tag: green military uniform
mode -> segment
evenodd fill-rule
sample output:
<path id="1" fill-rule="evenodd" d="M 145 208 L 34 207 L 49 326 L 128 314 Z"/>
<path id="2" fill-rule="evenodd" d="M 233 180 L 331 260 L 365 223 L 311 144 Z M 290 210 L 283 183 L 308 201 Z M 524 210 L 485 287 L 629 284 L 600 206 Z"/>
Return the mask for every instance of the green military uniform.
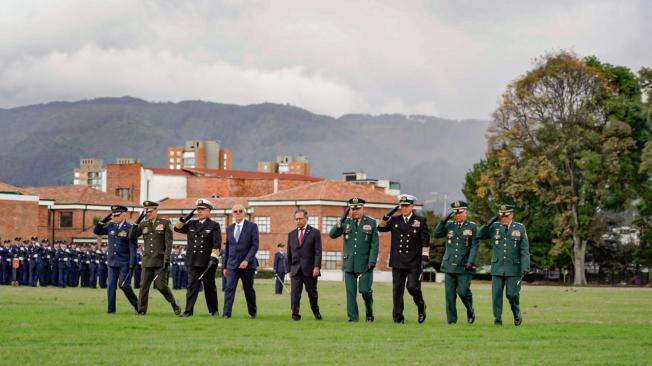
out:
<path id="1" fill-rule="evenodd" d="M 154 282 L 154 288 L 157 289 L 172 306 L 176 314 L 179 315 L 180 311 L 176 302 L 173 294 L 168 285 L 168 274 L 173 237 L 170 220 L 157 217 L 153 220 L 145 220 L 132 226 L 129 235 L 130 240 L 135 240 L 142 235 L 144 243 L 143 246 L 142 269 L 140 290 L 138 298 L 138 306 L 140 315 L 147 313 L 149 291 L 151 283 Z M 149 201 L 143 202 L 146 212 L 158 208 L 158 203 Z"/>
<path id="2" fill-rule="evenodd" d="M 373 298 L 372 293 L 373 269 L 376 264 L 379 251 L 379 239 L 375 219 L 364 215 L 357 221 L 348 217 L 330 230 L 329 236 L 334 239 L 344 235 L 344 246 L 343 267 L 347 297 L 347 310 L 349 321 L 359 321 L 357 299 L 356 301 L 359 280 L 359 290 L 365 303 L 367 321 L 373 321 Z M 348 201 L 349 207 L 362 207 L 366 201 L 360 198 L 353 198 Z"/>
<path id="3" fill-rule="evenodd" d="M 524 274 L 528 272 L 530 263 L 529 243 L 524 225 L 512 220 L 507 226 L 498 221 L 491 222 L 481 228 L 478 235 L 479 239 L 492 239 L 492 258 L 491 262 L 493 311 L 495 324 L 502 324 L 503 289 L 506 289 L 506 295 L 513 313 L 516 325 L 520 325 L 522 318 L 520 310 L 520 282 Z M 501 205 L 499 213 L 503 215 L 508 215 L 513 212 L 513 205 Z"/>
<path id="4" fill-rule="evenodd" d="M 447 320 L 450 325 L 457 322 L 456 298 L 459 296 L 467 311 L 467 321 L 472 324 L 475 319 L 473 304 L 472 293 L 470 288 L 474 264 L 479 247 L 477 231 L 477 225 L 473 222 L 466 220 L 460 223 L 449 221 L 447 217 L 435 227 L 433 235 L 436 239 L 446 237 L 445 250 L 440 270 L 445 274 L 445 291 Z M 468 209 L 466 202 L 456 201 L 451 204 L 454 213 L 462 212 Z"/>

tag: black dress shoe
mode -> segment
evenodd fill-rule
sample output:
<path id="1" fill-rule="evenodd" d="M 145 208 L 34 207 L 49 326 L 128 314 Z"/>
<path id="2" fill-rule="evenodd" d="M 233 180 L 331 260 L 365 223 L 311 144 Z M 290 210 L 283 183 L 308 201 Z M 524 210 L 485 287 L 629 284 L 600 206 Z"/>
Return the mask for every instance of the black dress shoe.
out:
<path id="1" fill-rule="evenodd" d="M 471 311 L 467 311 L 467 320 L 468 324 L 473 324 L 475 320 L 475 314 L 473 310 Z"/>
<path id="2" fill-rule="evenodd" d="M 299 315 L 292 315 L 292 320 L 295 321 L 299 321 L 301 318 L 301 316 Z"/>
<path id="3" fill-rule="evenodd" d="M 502 326 L 503 325 L 502 320 L 494 320 L 494 325 L 498 326 Z"/>
<path id="4" fill-rule="evenodd" d="M 348 322 L 358 322 L 358 320 L 356 319 L 348 319 Z"/>
<path id="5" fill-rule="evenodd" d="M 375 319 L 373 314 L 367 314 L 366 317 L 366 322 L 374 322 Z"/>
<path id="6" fill-rule="evenodd" d="M 255 313 L 254 315 L 250 315 L 250 319 L 254 320 L 255 318 L 256 320 L 257 316 Z"/>
<path id="7" fill-rule="evenodd" d="M 316 320 L 322 320 L 322 315 L 319 313 L 315 314 L 314 315 Z"/>
<path id="8" fill-rule="evenodd" d="M 523 318 L 521 313 L 520 312 L 516 318 L 515 316 L 514 322 L 515 326 L 520 326 L 522 324 Z"/>
<path id="9" fill-rule="evenodd" d="M 223 315 L 222 318 L 225 319 L 229 319 L 232 317 L 229 315 Z"/>
<path id="10" fill-rule="evenodd" d="M 219 312 L 217 311 L 213 312 L 211 312 L 210 315 L 213 316 L 219 316 Z"/>
<path id="11" fill-rule="evenodd" d="M 179 306 L 176 302 L 176 301 L 171 304 L 171 305 L 175 315 L 178 316 L 182 315 L 181 314 L 181 310 Z"/>
<path id="12" fill-rule="evenodd" d="M 450 325 L 453 325 L 457 323 L 454 321 L 448 321 L 449 326 Z"/>
<path id="13" fill-rule="evenodd" d="M 400 319 L 394 319 L 394 323 L 399 324 L 404 324 L 405 322 L 406 321 L 402 318 Z"/>
<path id="14" fill-rule="evenodd" d="M 146 312 L 141 310 L 137 312 L 137 315 L 141 316 L 145 316 L 146 314 Z"/>
<path id="15" fill-rule="evenodd" d="M 107 311 L 107 314 L 115 314 L 115 311 Z"/>
<path id="16" fill-rule="evenodd" d="M 193 315 L 193 313 L 188 312 L 184 312 L 182 315 L 182 317 L 192 317 Z"/>

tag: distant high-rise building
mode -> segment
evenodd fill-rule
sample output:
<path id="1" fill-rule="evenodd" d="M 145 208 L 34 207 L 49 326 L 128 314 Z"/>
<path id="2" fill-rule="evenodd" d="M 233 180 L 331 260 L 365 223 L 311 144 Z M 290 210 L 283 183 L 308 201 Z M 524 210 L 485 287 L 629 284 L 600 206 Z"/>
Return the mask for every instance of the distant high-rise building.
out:
<path id="1" fill-rule="evenodd" d="M 228 170 L 232 169 L 232 151 L 229 149 L 220 149 L 220 145 L 217 141 L 197 140 L 187 140 L 184 146 L 172 146 L 168 147 L 168 151 L 167 160 L 169 169 L 179 170 L 183 168 L 211 169 Z"/>
<path id="2" fill-rule="evenodd" d="M 278 155 L 276 161 L 259 161 L 257 164 L 257 171 L 262 172 L 303 175 L 310 175 L 311 171 L 311 167 L 307 158 L 301 155 L 297 156 L 283 155 Z"/>
<path id="3" fill-rule="evenodd" d="M 381 191 L 387 194 L 397 196 L 401 194 L 400 187 L 400 182 L 392 181 L 388 179 L 373 179 L 367 178 L 367 174 L 363 172 L 357 172 L 343 172 L 344 181 L 357 184 L 369 185 L 373 186 L 375 190 Z"/>
<path id="4" fill-rule="evenodd" d="M 102 187 L 102 180 L 103 160 L 92 158 L 82 158 L 80 161 L 80 167 L 74 170 L 74 174 L 73 185 L 80 185 L 89 186 L 100 191 Z"/>

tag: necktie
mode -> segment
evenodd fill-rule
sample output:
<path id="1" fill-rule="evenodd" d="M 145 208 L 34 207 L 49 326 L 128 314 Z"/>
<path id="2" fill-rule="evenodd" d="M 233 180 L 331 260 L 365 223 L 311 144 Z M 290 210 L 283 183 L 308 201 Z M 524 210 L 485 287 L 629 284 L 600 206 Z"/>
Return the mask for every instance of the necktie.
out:
<path id="1" fill-rule="evenodd" d="M 300 228 L 299 231 L 298 243 L 298 247 L 300 248 L 302 247 L 303 235 L 303 228 Z"/>
<path id="2" fill-rule="evenodd" d="M 234 237 L 235 235 L 236 242 L 240 240 L 239 239 L 241 232 L 241 225 L 236 225 L 236 229 L 235 233 Z"/>
<path id="3" fill-rule="evenodd" d="M 355 220 L 356 228 L 359 224 L 359 219 L 357 219 Z"/>
<path id="4" fill-rule="evenodd" d="M 407 223 L 408 222 L 408 218 L 406 217 L 404 217 L 404 223 Z"/>

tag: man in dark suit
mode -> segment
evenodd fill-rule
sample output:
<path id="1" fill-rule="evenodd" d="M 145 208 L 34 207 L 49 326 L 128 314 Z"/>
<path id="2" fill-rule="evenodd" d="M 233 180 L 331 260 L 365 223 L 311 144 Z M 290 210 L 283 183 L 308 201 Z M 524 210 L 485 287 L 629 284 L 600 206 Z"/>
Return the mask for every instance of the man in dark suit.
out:
<path id="1" fill-rule="evenodd" d="M 215 274 L 217 268 L 221 242 L 220 224 L 210 219 L 210 210 L 214 207 L 209 200 L 199 198 L 196 202 L 196 208 L 185 217 L 181 217 L 179 221 L 175 226 L 174 231 L 187 234 L 187 254 L 185 258 L 185 264 L 188 269 L 188 283 L 186 306 L 183 316 L 188 317 L 192 316 L 194 307 L 200 287 L 200 283 L 203 283 L 205 297 L 209 313 L 213 316 L 218 314 L 218 305 Z M 190 220 L 196 210 L 198 220 Z"/>
<path id="2" fill-rule="evenodd" d="M 423 323 L 426 317 L 425 304 L 421 289 L 421 275 L 424 263 L 428 263 L 429 243 L 429 236 L 426 217 L 420 216 L 414 213 L 414 205 L 416 197 L 408 195 L 401 195 L 397 206 L 384 215 L 378 226 L 378 232 L 391 232 L 391 244 L 389 265 L 392 269 L 393 287 L 393 319 L 395 323 L 405 323 L 403 314 L 404 306 L 404 292 L 406 288 L 416 304 L 418 312 L 418 323 Z M 393 215 L 399 209 L 401 215 Z"/>
<path id="3" fill-rule="evenodd" d="M 277 246 L 278 250 L 274 257 L 274 261 L 273 270 L 275 274 L 275 294 L 279 295 L 282 294 L 284 283 L 285 276 L 287 272 L 287 257 L 283 250 L 284 246 L 281 242 Z"/>
<path id="4" fill-rule="evenodd" d="M 321 234 L 319 230 L 308 225 L 307 226 L 308 216 L 307 210 L 299 209 L 295 213 L 295 220 L 297 225 L 297 229 L 291 231 L 288 235 L 287 247 L 288 246 L 287 262 L 290 269 L 291 285 L 291 297 L 292 319 L 296 321 L 301 319 L 299 312 L 301 295 L 304 284 L 306 289 L 314 316 L 318 320 L 322 319 L 319 309 L 318 303 L 317 280 L 320 273 L 322 255 Z"/>
<path id="5" fill-rule="evenodd" d="M 257 311 L 256 302 L 256 295 L 253 287 L 255 272 L 258 264 L 256 258 L 256 254 L 259 247 L 259 233 L 257 225 L 245 219 L 245 210 L 243 205 L 237 204 L 232 207 L 232 213 L 234 221 L 226 230 L 225 268 L 223 272 L 227 279 L 226 284 L 223 317 L 230 318 L 238 279 L 241 279 L 249 314 L 252 319 L 256 318 Z"/>

